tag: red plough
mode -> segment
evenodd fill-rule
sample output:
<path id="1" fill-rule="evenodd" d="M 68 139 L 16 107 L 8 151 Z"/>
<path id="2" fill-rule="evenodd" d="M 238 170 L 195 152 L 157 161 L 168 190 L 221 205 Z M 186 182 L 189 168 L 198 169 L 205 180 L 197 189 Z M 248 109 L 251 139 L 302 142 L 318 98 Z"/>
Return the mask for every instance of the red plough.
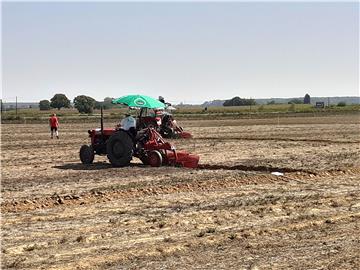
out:
<path id="1" fill-rule="evenodd" d="M 146 164 L 148 164 L 154 167 L 158 167 L 162 165 L 168 165 L 185 167 L 192 168 L 196 168 L 198 165 L 199 159 L 198 155 L 191 154 L 185 151 L 177 151 L 173 145 L 165 141 L 159 133 L 153 128 L 146 128 L 140 136 L 138 146 L 142 147 L 138 151 L 139 158 Z"/>

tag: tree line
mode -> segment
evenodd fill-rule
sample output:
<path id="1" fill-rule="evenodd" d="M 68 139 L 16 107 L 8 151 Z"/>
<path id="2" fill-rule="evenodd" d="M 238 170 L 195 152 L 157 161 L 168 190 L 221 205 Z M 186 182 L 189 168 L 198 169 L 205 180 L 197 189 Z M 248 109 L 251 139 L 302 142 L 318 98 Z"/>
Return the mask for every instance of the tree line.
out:
<path id="1" fill-rule="evenodd" d="M 80 95 L 75 97 L 73 101 L 73 106 L 81 113 L 92 113 L 94 109 L 99 109 L 103 106 L 103 109 L 109 109 L 115 106 L 112 102 L 113 98 L 109 97 L 104 98 L 104 101 L 100 102 L 91 97 L 84 95 Z M 70 108 L 71 104 L 70 100 L 63 94 L 56 94 L 49 100 L 40 100 L 39 105 L 40 110 L 50 110 L 51 108 L 60 110 L 62 108 Z M 241 98 L 237 96 L 233 98 L 228 100 L 223 103 L 223 106 L 249 106 L 256 105 L 256 100 L 252 99 Z M 311 99 L 309 94 L 306 94 L 303 99 L 293 99 L 288 102 L 288 104 L 311 104 Z M 347 104 L 344 102 L 340 102 L 337 106 L 344 106 Z M 275 104 L 275 101 L 271 101 L 267 104 Z"/>
<path id="2" fill-rule="evenodd" d="M 227 100 L 223 103 L 223 106 L 247 106 L 256 105 L 256 101 L 254 99 L 250 98 L 251 99 L 241 98 L 237 96 L 231 99 Z M 311 99 L 309 94 L 306 94 L 303 100 L 299 99 L 293 99 L 288 102 L 288 104 L 309 104 L 311 103 Z M 267 103 L 270 104 L 275 104 L 275 101 L 271 101 Z"/>
<path id="3" fill-rule="evenodd" d="M 73 101 L 73 107 L 77 109 L 81 113 L 92 113 L 94 109 L 99 109 L 103 106 L 103 109 L 109 109 L 115 105 L 111 103 L 114 98 L 106 97 L 103 102 L 96 101 L 95 99 L 89 96 L 84 95 L 80 95 L 75 97 Z M 39 105 L 40 110 L 45 110 L 56 109 L 60 110 L 62 108 L 71 108 L 71 101 L 63 94 L 56 94 L 49 100 L 40 100 Z"/>

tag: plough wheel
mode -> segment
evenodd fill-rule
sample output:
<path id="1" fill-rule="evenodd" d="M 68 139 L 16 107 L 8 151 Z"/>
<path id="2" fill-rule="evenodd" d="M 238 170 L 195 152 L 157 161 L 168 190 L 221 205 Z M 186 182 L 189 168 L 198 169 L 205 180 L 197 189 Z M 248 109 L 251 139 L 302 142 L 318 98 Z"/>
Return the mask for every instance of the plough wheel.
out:
<path id="1" fill-rule="evenodd" d="M 159 151 L 153 150 L 155 151 L 151 151 L 148 155 L 148 164 L 153 167 L 160 167 L 162 164 L 162 156 Z"/>

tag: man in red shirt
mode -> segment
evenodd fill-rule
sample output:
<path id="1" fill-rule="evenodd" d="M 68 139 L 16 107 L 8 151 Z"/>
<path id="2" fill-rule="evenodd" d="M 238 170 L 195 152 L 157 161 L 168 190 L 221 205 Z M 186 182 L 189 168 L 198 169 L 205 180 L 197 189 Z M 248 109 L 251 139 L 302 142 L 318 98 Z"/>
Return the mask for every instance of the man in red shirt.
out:
<path id="1" fill-rule="evenodd" d="M 59 139 L 58 132 L 59 123 L 55 113 L 53 113 L 51 117 L 49 119 L 49 124 L 51 131 L 51 139 L 53 139 L 53 136 L 54 130 L 57 138 L 58 139 Z"/>

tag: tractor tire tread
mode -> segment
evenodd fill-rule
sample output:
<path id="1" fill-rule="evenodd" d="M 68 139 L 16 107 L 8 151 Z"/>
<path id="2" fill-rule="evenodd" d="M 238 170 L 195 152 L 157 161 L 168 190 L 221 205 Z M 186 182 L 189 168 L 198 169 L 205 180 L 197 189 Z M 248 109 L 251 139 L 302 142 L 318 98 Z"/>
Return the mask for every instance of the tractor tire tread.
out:
<path id="1" fill-rule="evenodd" d="M 117 167 L 122 167 L 127 166 L 129 165 L 131 160 L 132 160 L 133 148 L 133 142 L 129 134 L 128 134 L 124 131 L 121 131 L 121 130 L 111 135 L 106 144 L 106 148 L 107 156 L 112 166 Z M 114 147 L 118 143 L 121 147 L 121 153 L 116 153 Z"/>

